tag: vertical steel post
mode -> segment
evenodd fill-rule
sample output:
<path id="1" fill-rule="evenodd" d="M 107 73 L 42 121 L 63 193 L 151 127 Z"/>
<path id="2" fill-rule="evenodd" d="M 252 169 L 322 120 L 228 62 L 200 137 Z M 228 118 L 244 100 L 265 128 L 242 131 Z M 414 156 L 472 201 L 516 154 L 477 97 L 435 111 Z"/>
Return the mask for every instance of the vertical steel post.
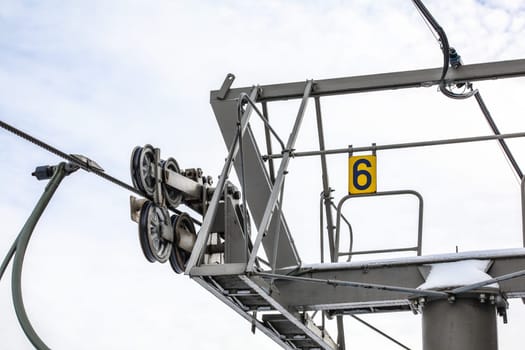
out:
<path id="1" fill-rule="evenodd" d="M 322 171 L 323 193 L 323 198 L 325 209 L 325 213 L 326 217 L 331 261 L 336 262 L 338 257 L 334 241 L 334 230 L 331 201 L 329 200 L 331 190 L 329 186 L 328 174 L 326 158 L 326 154 L 322 153 L 320 154 Z M 324 135 L 320 102 L 320 97 L 314 97 L 318 129 L 319 145 L 320 151 L 325 151 Z"/>
<path id="2" fill-rule="evenodd" d="M 443 299 L 431 301 L 423 306 L 423 320 L 422 324 L 423 336 L 423 350 L 498 350 L 497 337 L 497 327 L 495 306 L 489 302 L 481 303 L 479 299 L 473 298 L 458 298 L 453 302 Z"/>
<path id="3" fill-rule="evenodd" d="M 525 248 L 525 178 L 522 178 L 521 181 L 521 200 L 522 220 L 522 229 L 523 241 L 523 245 Z"/>
<path id="4" fill-rule="evenodd" d="M 325 209 L 326 220 L 329 244 L 331 260 L 331 262 L 337 262 L 339 254 L 338 247 L 335 246 L 334 241 L 334 229 L 332 211 L 332 203 L 330 198 L 331 192 L 329 181 L 326 158 L 326 154 L 322 153 L 320 154 L 321 161 L 322 172 L 323 192 L 323 198 Z M 323 127 L 320 100 L 319 96 L 314 98 L 318 130 L 319 146 L 320 151 L 325 151 L 324 132 Z M 345 350 L 345 338 L 343 316 L 339 315 L 337 318 L 337 326 L 338 332 L 337 343 L 340 350 Z"/>
<path id="5" fill-rule="evenodd" d="M 270 130 L 267 124 L 265 122 L 265 136 L 266 142 L 267 154 L 272 154 L 272 146 L 270 134 Z M 268 162 L 270 178 L 271 184 L 273 185 L 275 181 L 275 172 L 273 159 L 269 159 Z M 262 111 L 263 115 L 268 122 L 269 122 L 269 118 L 268 114 L 267 103 L 263 101 L 262 106 Z"/>

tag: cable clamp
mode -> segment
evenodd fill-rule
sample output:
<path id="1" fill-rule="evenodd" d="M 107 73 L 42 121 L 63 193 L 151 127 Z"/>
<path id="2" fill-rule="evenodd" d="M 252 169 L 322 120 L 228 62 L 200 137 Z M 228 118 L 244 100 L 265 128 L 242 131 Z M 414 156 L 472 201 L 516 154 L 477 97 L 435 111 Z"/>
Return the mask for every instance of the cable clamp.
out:
<path id="1" fill-rule="evenodd" d="M 292 158 L 296 157 L 295 156 L 294 151 L 295 153 L 295 149 L 283 149 L 281 152 L 282 155 L 286 154 L 286 153 Z"/>
<path id="2" fill-rule="evenodd" d="M 104 172 L 104 170 L 99 164 L 94 161 L 83 155 L 77 154 L 70 154 L 71 157 L 75 159 L 77 165 L 81 168 L 89 172 L 93 170 L 101 172 Z"/>

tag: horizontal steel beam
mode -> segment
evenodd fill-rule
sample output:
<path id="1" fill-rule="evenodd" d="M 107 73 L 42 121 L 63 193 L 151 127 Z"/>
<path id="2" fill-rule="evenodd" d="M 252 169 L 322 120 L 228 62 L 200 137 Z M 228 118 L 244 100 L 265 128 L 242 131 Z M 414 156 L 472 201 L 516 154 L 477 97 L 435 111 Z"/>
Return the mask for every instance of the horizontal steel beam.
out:
<path id="1" fill-rule="evenodd" d="M 438 68 L 377 74 L 332 79 L 314 80 L 311 97 L 319 96 L 345 94 L 420 87 L 428 87 L 439 84 L 439 79 L 442 71 L 442 67 Z M 468 82 L 525 76 L 525 59 L 512 60 L 477 64 L 464 65 L 457 69 L 449 69 L 445 79 L 448 83 Z M 303 97 L 305 81 L 299 82 L 266 85 L 260 86 L 257 102 L 277 100 L 298 99 Z M 227 99 L 237 98 L 241 92 L 250 92 L 251 87 L 231 89 L 226 96 Z M 219 91 L 211 91 L 211 101 L 217 100 L 219 96 Z"/>
<path id="2" fill-rule="evenodd" d="M 425 281 L 419 270 L 421 266 L 432 264 L 474 259 L 492 260 L 493 264 L 488 272 L 494 278 L 523 270 L 525 263 L 525 249 L 515 249 L 511 250 L 502 250 L 426 256 L 346 263 L 317 264 L 306 266 L 290 274 L 290 280 L 280 279 L 274 279 L 274 285 L 279 293 L 281 301 L 285 306 L 301 310 L 336 309 L 361 309 L 361 305 L 368 304 L 372 305 L 376 304 L 386 308 L 399 306 L 400 309 L 406 308 L 409 296 L 406 292 L 401 292 L 402 288 L 415 289 Z M 501 291 L 512 297 L 521 297 L 525 291 L 525 276 L 499 282 Z M 328 280 L 347 281 L 354 286 L 347 287 L 343 285 L 319 283 L 315 280 Z M 375 284 L 390 286 L 387 291 L 370 287 Z M 391 286 L 399 287 L 400 293 L 393 290 Z M 363 284 L 363 288 L 356 288 L 359 284 Z"/>
<path id="3" fill-rule="evenodd" d="M 187 177 L 169 169 L 164 169 L 164 175 L 166 184 L 175 189 L 176 189 L 193 198 L 199 199 L 202 195 L 203 186 L 197 182 Z M 160 168 L 159 173 L 162 173 L 162 168 Z"/>
<path id="4" fill-rule="evenodd" d="M 449 295 L 444 292 L 429 290 L 418 290 L 414 288 L 410 288 L 371 283 L 362 283 L 351 281 L 346 281 L 334 279 L 322 279 L 307 277 L 284 275 L 269 273 L 259 272 L 255 274 L 264 278 L 275 280 L 280 280 L 300 282 L 317 283 L 335 286 L 339 286 L 357 288 L 373 289 L 377 290 L 394 292 L 405 293 L 408 295 L 439 297 L 446 297 Z"/>
<path id="5" fill-rule="evenodd" d="M 293 152 L 292 155 L 294 158 L 305 157 L 329 155 L 349 153 L 357 153 L 371 151 L 376 151 L 400 149 L 425 147 L 465 143 L 480 142 L 484 142 L 494 140 L 498 140 L 525 137 L 525 132 L 516 132 L 518 133 L 513 133 L 493 135 L 487 135 L 470 137 L 446 139 L 425 141 L 402 143 L 379 145 L 356 147 L 351 147 L 314 151 Z M 271 154 L 269 155 L 264 155 L 263 160 L 283 158 L 283 154 Z"/>

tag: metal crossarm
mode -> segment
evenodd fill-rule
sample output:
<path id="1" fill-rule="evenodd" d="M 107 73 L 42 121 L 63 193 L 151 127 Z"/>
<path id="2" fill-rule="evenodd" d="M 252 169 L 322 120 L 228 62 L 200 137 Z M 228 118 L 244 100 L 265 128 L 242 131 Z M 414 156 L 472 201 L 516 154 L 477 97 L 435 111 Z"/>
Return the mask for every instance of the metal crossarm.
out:
<path id="1" fill-rule="evenodd" d="M 396 89 L 423 87 L 439 85 L 442 68 L 416 70 L 357 76 L 341 78 L 314 80 L 314 89 L 311 96 L 323 96 L 369 92 Z M 525 59 L 463 65 L 459 69 L 449 70 L 443 83 L 447 84 L 509 78 L 525 76 Z M 255 102 L 297 99 L 303 98 L 304 82 L 294 82 L 268 85 L 261 85 L 261 92 Z M 248 92 L 250 87 L 230 89 L 226 97 L 237 96 L 243 92 Z M 219 91 L 213 91 L 211 96 L 212 101 L 217 99 Z"/>
<path id="2" fill-rule="evenodd" d="M 369 146 L 352 147 L 352 152 L 354 153 L 372 151 L 376 151 L 400 149 L 424 147 L 466 143 L 479 142 L 525 137 L 525 132 L 517 132 L 515 133 L 511 133 L 495 135 L 488 135 L 468 137 L 435 140 L 400 143 Z M 336 149 L 332 149 L 317 151 L 301 151 L 292 153 L 294 158 L 328 155 L 339 154 L 346 154 L 349 152 L 349 148 L 338 148 Z M 271 154 L 263 156 L 264 159 L 276 159 L 283 158 L 283 154 Z"/>

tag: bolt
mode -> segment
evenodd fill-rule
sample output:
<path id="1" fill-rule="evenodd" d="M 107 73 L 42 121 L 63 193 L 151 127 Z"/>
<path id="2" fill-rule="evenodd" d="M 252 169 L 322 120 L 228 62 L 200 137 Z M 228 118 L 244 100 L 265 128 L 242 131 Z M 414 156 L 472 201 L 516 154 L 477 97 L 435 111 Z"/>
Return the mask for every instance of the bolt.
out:
<path id="1" fill-rule="evenodd" d="M 483 303 L 487 302 L 486 301 L 486 294 L 482 293 L 481 293 L 479 297 L 480 298 L 480 302 Z"/>

